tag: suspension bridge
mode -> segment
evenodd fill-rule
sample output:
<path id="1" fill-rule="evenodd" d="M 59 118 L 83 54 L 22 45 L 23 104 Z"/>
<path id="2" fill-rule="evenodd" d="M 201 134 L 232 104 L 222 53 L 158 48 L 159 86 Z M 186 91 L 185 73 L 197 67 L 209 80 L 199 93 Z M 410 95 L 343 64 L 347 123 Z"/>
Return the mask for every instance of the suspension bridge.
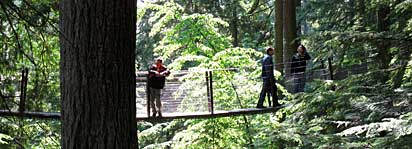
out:
<path id="1" fill-rule="evenodd" d="M 261 108 L 254 108 L 256 104 L 258 95 L 261 89 L 261 81 L 255 81 L 260 79 L 259 74 L 251 79 L 249 74 L 261 69 L 258 67 L 251 68 L 233 68 L 211 69 L 187 70 L 172 72 L 172 76 L 167 78 L 166 85 L 161 96 L 163 117 L 150 117 L 150 106 L 147 106 L 148 102 L 146 80 L 147 71 L 136 72 L 136 121 L 143 121 L 185 119 L 211 118 L 244 115 L 249 115 L 275 112 L 286 105 L 277 107 Z M 36 112 L 26 111 L 24 107 L 26 99 L 27 83 L 28 78 L 27 72 L 22 74 L 21 83 L 21 91 L 15 98 L 20 98 L 20 102 L 19 106 L 12 108 L 3 106 L 0 110 L 0 116 L 10 116 L 30 118 L 60 119 L 60 112 Z M 329 68 L 322 67 L 314 69 L 308 69 L 304 77 L 308 82 L 314 79 L 331 79 Z M 220 96 L 226 92 L 227 88 L 221 88 L 220 80 L 227 79 L 231 80 L 232 88 L 236 93 L 236 96 L 230 95 L 231 99 L 224 99 L 230 101 L 231 104 L 225 103 L 228 102 L 221 99 L 216 100 L 215 96 Z M 236 91 L 236 87 L 243 88 L 248 88 L 249 94 L 252 93 L 256 94 L 253 99 L 245 101 L 239 97 L 243 94 Z M 232 73 L 231 78 L 221 78 L 226 73 Z M 293 79 L 298 79 L 293 77 L 288 83 L 294 84 Z M 251 80 L 255 80 L 254 84 L 248 84 Z"/>

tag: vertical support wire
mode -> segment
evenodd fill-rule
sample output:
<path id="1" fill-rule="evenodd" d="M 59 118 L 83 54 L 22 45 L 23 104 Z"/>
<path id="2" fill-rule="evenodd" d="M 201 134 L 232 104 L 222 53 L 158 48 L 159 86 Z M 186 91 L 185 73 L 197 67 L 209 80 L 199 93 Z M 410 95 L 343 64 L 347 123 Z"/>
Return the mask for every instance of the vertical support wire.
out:
<path id="1" fill-rule="evenodd" d="M 150 117 L 150 105 L 151 107 L 150 102 L 150 88 L 148 82 L 149 77 L 147 75 L 146 84 L 146 97 L 147 101 L 146 99 L 147 111 L 147 116 Z"/>
<path id="2" fill-rule="evenodd" d="M 210 86 L 209 81 L 209 71 L 205 71 L 206 84 L 207 90 L 207 97 L 208 103 L 207 101 L 208 105 L 208 112 L 211 112 L 211 102 L 210 93 L 210 89 L 209 84 Z"/>
<path id="3" fill-rule="evenodd" d="M 210 90 L 209 88 L 210 92 L 211 109 L 211 113 L 213 116 L 214 112 L 214 107 L 213 92 L 213 71 L 209 71 L 209 75 L 210 79 L 209 78 L 210 86 L 209 84 Z"/>
<path id="4" fill-rule="evenodd" d="M 26 101 L 27 84 L 28 78 L 28 69 L 26 68 L 22 70 L 21 86 L 20 93 L 20 98 L 19 107 L 18 111 L 22 113 L 25 111 Z"/>
<path id="5" fill-rule="evenodd" d="M 335 79 L 332 77 L 334 77 L 333 74 L 332 59 L 333 58 L 328 58 L 329 69 L 330 75 L 330 79 L 333 80 Z"/>

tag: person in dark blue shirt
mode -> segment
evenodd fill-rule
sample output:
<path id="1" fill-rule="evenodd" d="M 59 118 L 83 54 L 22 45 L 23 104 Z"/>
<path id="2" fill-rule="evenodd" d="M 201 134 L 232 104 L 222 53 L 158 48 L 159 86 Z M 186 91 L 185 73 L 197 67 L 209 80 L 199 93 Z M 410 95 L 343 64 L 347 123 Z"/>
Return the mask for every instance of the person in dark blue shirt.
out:
<path id="1" fill-rule="evenodd" d="M 262 77 L 263 83 L 262 90 L 260 94 L 260 97 L 257 104 L 257 108 L 267 108 L 263 106 L 263 103 L 267 94 L 272 96 L 273 107 L 280 106 L 280 104 L 278 102 L 277 90 L 275 77 L 274 76 L 274 66 L 273 59 L 272 57 L 275 51 L 274 50 L 272 47 L 270 47 L 266 49 L 266 53 L 263 58 L 262 63 Z M 269 98 L 268 101 L 270 101 Z"/>

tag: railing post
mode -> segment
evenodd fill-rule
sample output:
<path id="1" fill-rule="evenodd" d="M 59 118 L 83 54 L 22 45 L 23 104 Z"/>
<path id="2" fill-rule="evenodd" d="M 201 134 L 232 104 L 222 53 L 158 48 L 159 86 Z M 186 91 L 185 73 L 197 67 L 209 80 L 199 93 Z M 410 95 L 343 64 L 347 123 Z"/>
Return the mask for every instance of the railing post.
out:
<path id="1" fill-rule="evenodd" d="M 20 93 L 20 98 L 19 107 L 18 111 L 22 113 L 23 112 L 25 111 L 26 95 L 27 89 L 28 73 L 28 69 L 26 68 L 22 70 L 21 86 Z"/>
<path id="2" fill-rule="evenodd" d="M 334 80 L 332 64 L 332 60 L 329 56 L 328 61 L 330 75 L 330 79 L 333 80 Z"/>
<path id="3" fill-rule="evenodd" d="M 210 99 L 211 107 L 210 105 L 211 109 L 211 113 L 213 116 L 214 112 L 214 107 L 213 92 L 213 74 L 212 76 L 213 72 L 211 71 L 209 71 L 209 75 L 210 79 L 209 78 L 210 86 L 209 84 L 210 88 Z"/>
<path id="4" fill-rule="evenodd" d="M 210 89 L 209 84 L 210 86 L 209 81 L 209 71 L 205 71 L 206 85 L 207 89 L 207 93 L 208 107 L 208 111 L 211 112 L 212 111 L 211 108 L 211 104 L 210 93 Z"/>
<path id="5" fill-rule="evenodd" d="M 146 95 L 147 103 L 146 101 L 147 105 L 147 116 L 150 117 L 150 105 L 151 107 L 150 102 L 150 88 L 148 82 L 149 77 L 147 77 L 146 82 Z"/>

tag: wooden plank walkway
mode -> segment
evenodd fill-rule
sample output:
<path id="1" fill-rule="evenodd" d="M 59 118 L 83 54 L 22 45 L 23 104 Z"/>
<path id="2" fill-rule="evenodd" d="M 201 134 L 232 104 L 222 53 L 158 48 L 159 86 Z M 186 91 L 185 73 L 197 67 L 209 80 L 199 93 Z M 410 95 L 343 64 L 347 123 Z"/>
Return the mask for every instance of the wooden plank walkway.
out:
<path id="1" fill-rule="evenodd" d="M 149 117 L 148 119 L 147 115 L 141 114 L 136 115 L 136 120 L 139 121 L 159 121 L 163 120 L 184 119 L 205 119 L 210 118 L 225 117 L 243 115 L 250 115 L 257 114 L 270 113 L 275 112 L 284 107 L 286 107 L 284 104 L 283 106 L 271 108 L 257 108 L 239 109 L 227 111 L 216 111 L 212 114 L 208 112 L 203 112 L 181 113 L 166 113 L 161 117 Z M 61 115 L 59 112 L 25 112 L 21 113 L 16 111 L 0 110 L 0 117 L 5 117 L 9 116 L 18 117 L 29 118 L 50 119 L 60 119 Z"/>
<path id="2" fill-rule="evenodd" d="M 238 109 L 226 111 L 214 111 L 214 115 L 209 112 L 201 112 L 181 113 L 166 113 L 161 117 L 149 117 L 148 119 L 147 115 L 141 114 L 137 115 L 136 119 L 138 120 L 136 121 L 154 121 L 163 120 L 184 119 L 206 119 L 211 118 L 226 117 L 244 115 L 251 115 L 256 114 L 271 113 L 275 112 L 282 108 L 287 107 L 284 105 L 280 106 L 281 107 L 258 108 Z"/>
<path id="3" fill-rule="evenodd" d="M 31 118 L 48 119 L 60 119 L 61 114 L 59 113 L 61 112 L 22 112 L 5 110 L 0 110 L 0 117 L 4 117 L 9 116 L 16 117 Z"/>

